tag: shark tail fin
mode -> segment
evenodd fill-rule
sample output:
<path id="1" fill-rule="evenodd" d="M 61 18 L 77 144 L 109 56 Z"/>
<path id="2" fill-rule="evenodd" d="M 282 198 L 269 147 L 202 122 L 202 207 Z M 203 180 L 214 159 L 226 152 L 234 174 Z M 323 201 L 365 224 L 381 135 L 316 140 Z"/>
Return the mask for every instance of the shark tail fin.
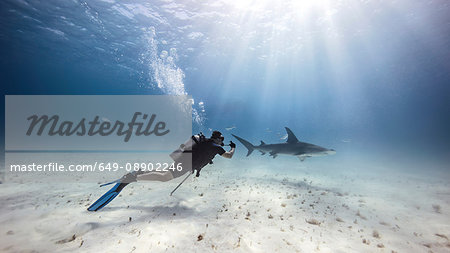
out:
<path id="1" fill-rule="evenodd" d="M 247 156 L 249 156 L 254 150 L 254 146 L 249 142 L 237 136 L 232 134 L 233 138 L 234 137 L 242 143 L 248 150 Z"/>

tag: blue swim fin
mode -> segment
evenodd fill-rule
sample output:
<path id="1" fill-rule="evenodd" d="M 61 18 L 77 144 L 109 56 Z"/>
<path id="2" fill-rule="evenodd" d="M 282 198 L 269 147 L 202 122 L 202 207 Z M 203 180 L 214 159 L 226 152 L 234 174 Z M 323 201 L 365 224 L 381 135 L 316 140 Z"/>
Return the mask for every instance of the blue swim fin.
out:
<path id="1" fill-rule="evenodd" d="M 99 186 L 102 187 L 115 183 L 118 183 L 122 180 L 120 179 L 113 181 L 108 183 L 102 184 Z"/>
<path id="2" fill-rule="evenodd" d="M 111 189 L 102 196 L 86 210 L 91 211 L 97 211 L 101 209 L 114 199 L 115 197 L 119 195 L 119 194 L 128 183 L 116 183 Z"/>

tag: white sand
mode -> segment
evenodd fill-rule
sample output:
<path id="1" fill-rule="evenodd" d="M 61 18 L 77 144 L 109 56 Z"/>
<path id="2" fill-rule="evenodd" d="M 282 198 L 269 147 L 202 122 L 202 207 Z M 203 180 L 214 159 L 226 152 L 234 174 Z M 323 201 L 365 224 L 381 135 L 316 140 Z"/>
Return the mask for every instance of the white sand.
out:
<path id="1" fill-rule="evenodd" d="M 89 212 L 85 209 L 106 191 L 108 187 L 100 188 L 94 184 L 0 184 L 0 252 L 66 252 L 70 251 L 93 252 L 319 252 L 450 252 L 450 184 L 448 172 L 430 174 L 425 178 L 418 175 L 375 166 L 367 167 L 349 163 L 345 165 L 329 165 L 336 162 L 328 158 L 314 158 L 301 163 L 296 158 L 282 157 L 275 159 L 251 157 L 243 160 L 216 159 L 215 164 L 204 169 L 199 179 L 189 180 L 170 198 L 169 193 L 180 182 L 182 178 L 166 183 L 134 183 L 123 190 L 120 196 L 99 212 Z"/>

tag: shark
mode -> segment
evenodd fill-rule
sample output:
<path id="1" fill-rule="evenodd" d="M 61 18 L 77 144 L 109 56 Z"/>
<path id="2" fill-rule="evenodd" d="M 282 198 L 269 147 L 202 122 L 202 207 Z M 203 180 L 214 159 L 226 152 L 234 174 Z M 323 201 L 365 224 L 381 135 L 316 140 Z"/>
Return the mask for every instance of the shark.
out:
<path id="1" fill-rule="evenodd" d="M 290 155 L 298 157 L 302 162 L 309 157 L 315 157 L 319 156 L 332 155 L 336 153 L 335 149 L 330 149 L 326 148 L 316 145 L 304 142 L 299 141 L 293 132 L 287 127 L 285 127 L 287 134 L 287 141 L 283 143 L 267 144 L 265 142 L 261 141 L 260 145 L 256 146 L 252 144 L 248 141 L 244 139 L 233 134 L 231 135 L 235 138 L 245 146 L 248 150 L 247 157 L 255 150 L 261 151 L 261 155 L 265 155 L 267 153 L 274 158 L 275 158 L 280 154 Z"/>

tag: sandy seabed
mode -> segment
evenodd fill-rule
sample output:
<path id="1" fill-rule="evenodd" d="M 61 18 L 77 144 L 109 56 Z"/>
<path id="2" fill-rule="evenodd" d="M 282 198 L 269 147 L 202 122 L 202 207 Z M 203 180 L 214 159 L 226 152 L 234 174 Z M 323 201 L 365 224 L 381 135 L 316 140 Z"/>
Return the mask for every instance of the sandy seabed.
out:
<path id="1" fill-rule="evenodd" d="M 0 184 L 0 252 L 249 252 L 450 252 L 450 173 L 445 171 L 419 174 L 383 166 L 366 166 L 349 163 L 345 165 L 330 165 L 328 158 L 319 158 L 301 163 L 293 157 L 256 160 L 251 157 L 246 159 L 216 159 L 215 164 L 205 168 L 200 178 L 190 178 L 172 197 L 168 194 L 183 179 L 179 178 L 170 182 L 139 182 L 127 186 L 117 198 L 99 212 L 89 212 L 85 209 L 106 191 L 107 187 L 99 188 L 98 184 L 80 183 L 25 184 Z"/>

